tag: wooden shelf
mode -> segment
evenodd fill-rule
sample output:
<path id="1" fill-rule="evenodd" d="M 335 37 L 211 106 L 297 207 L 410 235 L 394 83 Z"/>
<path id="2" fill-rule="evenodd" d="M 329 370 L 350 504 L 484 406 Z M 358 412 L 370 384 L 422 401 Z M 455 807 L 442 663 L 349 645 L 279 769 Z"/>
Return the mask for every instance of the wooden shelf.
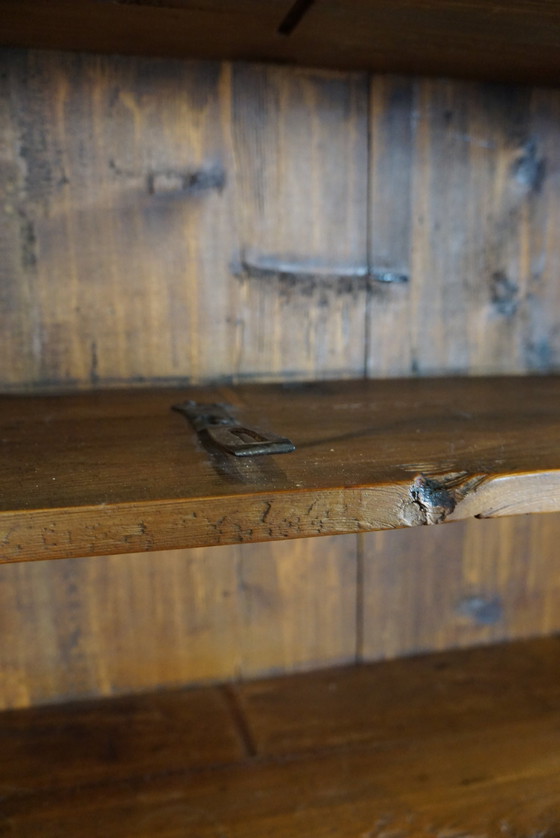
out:
<path id="1" fill-rule="evenodd" d="M 436 523 L 441 521 L 560 510 L 560 377 L 553 377 L 495 378 L 327 382 L 303 385 L 251 385 L 215 388 L 112 391 L 62 396 L 5 396 L 0 399 L 1 481 L 0 541 L 3 561 L 69 557 L 213 545 L 364 531 Z M 203 445 L 185 418 L 170 409 L 174 403 L 187 399 L 228 404 L 242 424 L 291 438 L 297 451 L 283 455 L 238 458 Z"/>
<path id="2" fill-rule="evenodd" d="M 291 62 L 306 65 L 388 72 L 408 72 L 463 76 L 504 81 L 520 80 L 557 85 L 560 66 L 560 0 L 455 0 L 362 0 L 350 3 L 343 0 L 321 0 L 299 4 L 303 15 L 288 16 L 295 0 L 245 0 L 236 3 L 225 0 L 115 0 L 111 3 L 97 0 L 0 0 L 1 43 L 5 45 L 221 59 Z"/>
<path id="3" fill-rule="evenodd" d="M 555 834 L 560 814 L 560 683 L 558 677 L 560 639 L 547 639 L 267 680 L 237 686 L 203 688 L 1 713 L 0 786 L 2 798 L 0 833 L 23 838 L 63 836 L 196 836 L 200 838 L 260 838 L 264 836 L 398 836 L 420 838 L 436 836 L 482 835 L 490 837 Z"/>

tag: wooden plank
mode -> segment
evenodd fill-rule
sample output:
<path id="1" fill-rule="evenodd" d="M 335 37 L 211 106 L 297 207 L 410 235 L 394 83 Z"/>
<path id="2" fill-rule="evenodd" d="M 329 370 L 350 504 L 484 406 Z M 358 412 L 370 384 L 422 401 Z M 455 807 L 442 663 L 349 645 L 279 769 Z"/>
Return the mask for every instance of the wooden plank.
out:
<path id="1" fill-rule="evenodd" d="M 97 562 L 86 559 L 7 565 L 0 567 L 0 626 L 4 640 L 0 652 L 0 707 L 18 707 L 68 699 L 146 691 L 154 688 L 246 677 L 347 661 L 354 654 L 356 615 L 356 539 L 348 537 L 278 543 L 106 557 Z"/>
<path id="2" fill-rule="evenodd" d="M 142 726 L 133 727 L 114 763 L 115 780 L 122 778 L 121 768 L 131 770 L 127 782 L 113 782 L 107 772 L 99 784 L 100 767 L 106 772 L 105 756 L 93 751 L 90 766 L 91 786 L 82 774 L 82 787 L 54 788 L 45 794 L 7 795 L 2 802 L 2 827 L 8 835 L 22 836 L 76 834 L 113 836 L 125 834 L 175 836 L 187 834 L 249 838 L 259 835 L 358 835 L 394 832 L 404 836 L 420 836 L 472 834 L 491 837 L 552 831 L 559 815 L 559 696 L 557 675 L 558 639 L 551 639 L 358 668 L 270 681 L 241 688 L 250 731 L 255 739 L 256 756 L 210 770 L 194 765 L 188 771 L 180 744 L 168 752 L 170 763 L 186 772 L 144 776 L 129 757 L 137 751 Z M 27 714 L 29 749 L 22 753 L 19 770 L 72 781 L 60 763 L 60 746 L 38 723 L 43 713 L 48 721 L 50 709 L 20 714 L 19 737 L 26 736 L 24 727 Z M 114 701 L 81 712 L 84 725 L 108 731 L 115 725 Z M 177 718 L 186 718 L 181 704 L 187 693 L 166 698 Z M 167 744 L 168 721 L 159 715 L 149 722 Z M 13 763 L 5 769 L 13 782 Z M 46 742 L 47 747 L 33 748 L 33 742 Z"/>
<path id="3" fill-rule="evenodd" d="M 209 688 L 125 697 L 106 701 L 86 702 L 34 709 L 7 711 L 0 715 L 2 746 L 0 761 L 0 787 L 3 798 L 35 792 L 93 784 L 113 783 L 136 776 L 173 772 L 238 762 L 246 756 L 245 745 L 232 715 L 227 693 L 221 688 Z M 46 758 L 49 753 L 60 757 L 51 769 L 46 769 Z"/>
<path id="4" fill-rule="evenodd" d="M 444 738 L 455 733 L 465 736 L 477 734 L 481 739 L 488 732 L 509 724 L 532 724 L 538 715 L 556 714 L 559 708 L 560 686 L 557 677 L 557 656 L 560 646 L 557 637 L 457 651 L 449 651 L 361 666 L 353 666 L 242 684 L 236 688 L 249 725 L 257 754 L 275 757 L 342 748 L 360 748 L 373 744 L 380 749 L 390 748 L 400 741 L 421 744 L 426 739 Z"/>
<path id="5" fill-rule="evenodd" d="M 243 612 L 243 601 L 237 582 L 240 548 L 233 548 L 233 556 L 228 550 L 174 551 L 151 556 L 138 554 L 104 558 L 99 563 L 84 559 L 29 565 L 19 574 L 20 565 L 3 566 L 0 573 L 1 629 L 6 642 L 0 655 L 3 674 L 0 701 L 4 707 L 18 707 L 99 695 L 115 695 L 189 683 L 229 678 L 240 675 L 239 619 Z M 268 618 L 274 621 L 273 610 Z"/>
<path id="6" fill-rule="evenodd" d="M 377 533 L 364 536 L 363 560 L 364 598 L 363 659 L 370 660 L 413 654 L 423 651 L 467 646 L 536 635 L 548 635 L 560 631 L 559 593 L 555 569 L 558 557 L 559 515 L 550 516 L 463 522 L 455 527 L 432 528 L 419 532 Z"/>
<path id="7" fill-rule="evenodd" d="M 315 539 L 300 539 L 292 542 L 240 546 L 241 558 L 238 568 L 239 600 L 236 651 L 239 663 L 236 675 L 246 678 L 325 666 L 353 661 L 355 653 L 357 589 L 356 537 L 348 535 Z M 216 634 L 213 641 L 219 647 L 223 640 Z"/>
<path id="8" fill-rule="evenodd" d="M 5 397 L 2 401 L 4 453 L 1 468 L 4 496 L 1 517 L 4 561 L 237 543 L 421 525 L 476 516 L 486 517 L 559 510 L 560 452 L 558 445 L 558 378 L 529 377 L 335 382 L 304 386 L 250 385 L 219 389 L 120 391 L 60 397 Z M 182 399 L 230 404 L 241 425 L 272 430 L 295 441 L 296 451 L 277 457 L 236 458 L 203 444 L 184 418 L 169 407 Z M 532 428 L 533 444 L 526 445 L 527 427 Z"/>
<path id="9" fill-rule="evenodd" d="M 535 826 L 541 832 L 552 832 L 558 819 L 558 732 L 550 719 L 522 726 L 511 725 L 486 735 L 483 742 L 479 736 L 449 736 L 429 743 L 430 753 L 425 750 L 426 743 L 381 753 L 375 750 L 336 753 L 276 764 L 256 765 L 187 777 L 172 777 L 144 786 L 133 784 L 36 801 L 4 804 L 5 815 L 1 823 L 6 835 L 22 838 L 54 838 L 66 834 L 113 838 L 126 834 L 147 838 L 155 834 L 167 838 L 190 834 L 203 838 L 214 838 L 217 833 L 232 838 L 256 838 L 260 835 L 328 838 L 394 832 L 406 838 L 429 838 L 433 835 L 470 834 L 501 838 L 504 828 L 513 834 L 529 835 Z"/>
<path id="10" fill-rule="evenodd" d="M 288 73 L 284 70 L 242 65 L 233 68 L 232 124 L 236 179 L 236 226 L 240 244 L 232 270 L 237 276 L 241 300 L 233 364 L 235 373 L 277 379 L 357 376 L 362 374 L 367 280 L 367 173 L 368 163 L 367 130 L 367 77 L 304 71 Z"/>
<path id="11" fill-rule="evenodd" d="M 558 92 L 423 80 L 382 79 L 373 81 L 371 114 L 372 156 L 370 212 L 370 265 L 388 266 L 389 282 L 374 285 L 368 313 L 368 373 L 373 376 L 424 374 L 504 374 L 554 370 L 559 364 L 558 335 L 560 331 L 556 277 L 560 256 L 556 221 L 558 213 L 558 153 L 559 101 Z"/>
<path id="12" fill-rule="evenodd" d="M 412 278 L 412 183 L 414 172 L 414 149 L 415 123 L 412 115 L 415 111 L 417 80 L 388 76 L 373 76 L 370 86 L 370 164 L 368 218 L 368 260 L 370 280 L 366 318 L 365 363 L 368 377 L 384 377 L 409 374 L 413 364 L 414 347 L 412 343 L 410 289 Z"/>
<path id="13" fill-rule="evenodd" d="M 4 211 L 20 221 L 15 237 L 6 242 L 8 302 L 14 300 L 2 313 L 8 327 L 0 333 L 0 377 L 3 387 L 27 388 L 48 383 L 62 387 L 97 387 L 101 381 L 114 385 L 124 381 L 186 377 L 193 380 L 224 374 L 231 343 L 228 259 L 232 248 L 228 150 L 223 128 L 229 93 L 227 68 L 210 64 L 194 67 L 182 62 L 130 61 L 117 58 L 15 52 L 6 61 L 9 109 L 6 126 L 11 142 L 6 148 L 6 181 L 11 190 Z M 11 339 L 22 346 L 22 361 L 12 364 L 12 351 L 7 348 Z M 17 300 L 25 293 L 33 300 L 30 307 Z M 123 278 L 130 277 L 133 291 Z"/>
<path id="14" fill-rule="evenodd" d="M 103 4 L 90 0 L 56 0 L 46 5 L 39 0 L 2 0 L 0 10 L 3 20 L 2 43 L 8 45 L 221 59 L 266 60 L 339 68 L 397 72 L 411 72 L 507 81 L 516 80 L 554 84 L 559 69 L 558 48 L 560 41 L 560 4 L 555 0 L 499 0 L 489 8 L 486 0 L 469 0 L 459 3 L 443 0 L 364 0 L 352 3 L 334 0 L 303 4 L 301 15 L 289 19 L 294 0 L 276 0 L 264 4 L 258 0 L 246 0 L 233 4 L 217 0 L 194 3 L 190 0 L 126 0 Z"/>

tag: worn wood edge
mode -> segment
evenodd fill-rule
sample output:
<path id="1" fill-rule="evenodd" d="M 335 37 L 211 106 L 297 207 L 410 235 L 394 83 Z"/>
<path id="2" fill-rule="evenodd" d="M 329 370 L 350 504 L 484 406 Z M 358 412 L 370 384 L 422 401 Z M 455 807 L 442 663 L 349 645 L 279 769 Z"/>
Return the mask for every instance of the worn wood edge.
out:
<path id="1" fill-rule="evenodd" d="M 427 479 L 419 475 L 406 482 L 357 487 L 180 500 L 164 500 L 108 505 L 0 513 L 0 563 L 214 546 L 384 530 L 465 520 L 472 517 L 485 518 L 560 511 L 560 470 L 489 476 L 469 475 L 458 481 L 444 475 Z M 417 489 L 423 480 L 426 484 L 422 492 Z"/>

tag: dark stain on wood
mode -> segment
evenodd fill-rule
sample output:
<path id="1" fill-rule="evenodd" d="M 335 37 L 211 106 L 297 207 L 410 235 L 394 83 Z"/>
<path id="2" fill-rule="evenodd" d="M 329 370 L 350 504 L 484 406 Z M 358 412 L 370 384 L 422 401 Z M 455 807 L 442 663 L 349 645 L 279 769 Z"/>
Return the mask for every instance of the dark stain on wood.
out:
<path id="1" fill-rule="evenodd" d="M 457 613 L 471 619 L 476 623 L 483 626 L 490 626 L 499 623 L 503 618 L 503 605 L 500 597 L 493 597 L 489 598 L 481 595 L 474 595 L 463 598 L 457 605 Z"/>
<path id="2" fill-rule="evenodd" d="M 253 261 L 247 258 L 232 263 L 230 267 L 233 275 L 242 280 L 257 280 L 268 284 L 282 297 L 290 297 L 295 293 L 302 296 L 310 297 L 319 292 L 326 296 L 326 302 L 331 295 L 354 295 L 368 290 L 375 279 L 364 267 L 332 268 L 320 266 L 307 265 L 303 262 L 298 264 L 294 261 L 274 257 L 259 261 Z"/>
<path id="3" fill-rule="evenodd" d="M 25 210 L 19 208 L 18 213 L 20 220 L 20 236 L 21 258 L 21 265 L 24 270 L 36 267 L 37 262 L 37 256 L 36 252 L 37 240 L 34 223 Z"/>
<path id="4" fill-rule="evenodd" d="M 405 285 L 411 280 L 408 273 L 387 268 L 375 268 L 369 269 L 365 266 L 342 268 L 306 265 L 304 261 L 298 265 L 295 261 L 273 257 L 260 261 L 243 258 L 239 261 L 232 262 L 230 267 L 233 275 L 241 279 L 257 280 L 276 285 L 280 295 L 290 295 L 295 292 L 305 296 L 311 296 L 318 290 L 338 295 L 356 294 L 360 292 L 381 290 L 384 285 Z"/>
<path id="5" fill-rule="evenodd" d="M 555 361 L 553 349 L 550 340 L 546 335 L 541 337 L 529 340 L 526 345 L 525 350 L 525 354 L 527 365 L 530 370 L 546 373 L 555 366 Z"/>
<path id="6" fill-rule="evenodd" d="M 538 194 L 541 190 L 544 181 L 546 176 L 546 162 L 544 158 L 539 155 L 537 143 L 534 138 L 530 138 L 525 144 L 522 153 L 514 162 L 512 168 L 512 174 L 516 182 L 530 194 Z"/>
<path id="7" fill-rule="evenodd" d="M 518 308 L 518 285 L 512 281 L 504 271 L 497 271 L 492 274 L 491 281 L 491 300 L 494 310 L 499 314 L 506 317 L 510 317 L 514 315 Z"/>
<path id="8" fill-rule="evenodd" d="M 92 385 L 96 385 L 99 381 L 98 364 L 98 360 L 97 345 L 96 341 L 92 341 L 91 346 L 91 358 L 90 377 L 90 381 Z"/>
<path id="9" fill-rule="evenodd" d="M 215 190 L 221 193 L 226 185 L 226 172 L 219 164 L 195 171 L 168 170 L 151 172 L 147 174 L 147 187 L 149 194 L 159 196 L 177 195 L 180 197 L 189 196 L 208 191 Z"/>
<path id="10" fill-rule="evenodd" d="M 413 501 L 419 508 L 421 517 L 426 525 L 441 523 L 455 509 L 456 503 L 455 499 L 443 483 L 420 473 L 415 479 L 410 489 L 410 495 Z"/>

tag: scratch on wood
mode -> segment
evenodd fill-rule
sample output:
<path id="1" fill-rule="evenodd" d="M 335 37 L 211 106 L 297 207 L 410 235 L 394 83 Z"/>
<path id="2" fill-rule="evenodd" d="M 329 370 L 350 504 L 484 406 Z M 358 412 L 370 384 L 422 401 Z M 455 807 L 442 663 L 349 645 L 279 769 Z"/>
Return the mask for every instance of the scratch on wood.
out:
<path id="1" fill-rule="evenodd" d="M 346 265 L 334 266 L 320 265 L 273 256 L 254 258 L 242 256 L 238 262 L 232 263 L 231 268 L 232 274 L 241 279 L 258 280 L 268 282 L 278 282 L 283 289 L 297 289 L 302 295 L 312 295 L 317 289 L 333 291 L 340 294 L 368 291 L 380 286 L 394 284 L 401 285 L 409 283 L 409 276 L 406 272 L 383 268 L 370 268 L 365 265 Z"/>

